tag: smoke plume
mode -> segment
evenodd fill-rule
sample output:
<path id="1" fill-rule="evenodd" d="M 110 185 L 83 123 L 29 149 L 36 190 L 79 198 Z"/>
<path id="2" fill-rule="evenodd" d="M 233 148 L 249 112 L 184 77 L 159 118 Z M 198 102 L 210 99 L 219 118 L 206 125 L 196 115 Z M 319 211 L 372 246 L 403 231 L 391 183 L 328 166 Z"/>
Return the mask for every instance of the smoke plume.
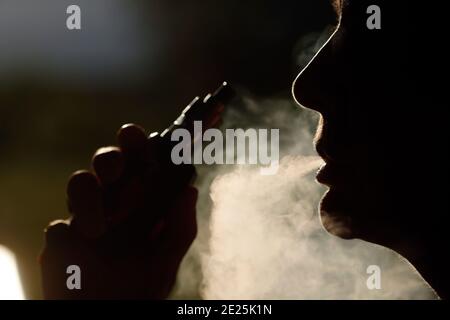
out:
<path id="1" fill-rule="evenodd" d="M 242 104 L 231 108 L 225 118 L 224 128 L 280 128 L 280 166 L 276 175 L 262 176 L 257 166 L 241 165 L 202 166 L 198 168 L 200 179 L 197 185 L 201 194 L 198 207 L 199 235 L 183 263 L 179 275 L 179 280 L 172 298 L 236 299 L 435 299 L 436 295 L 407 261 L 391 250 L 359 240 L 342 240 L 327 233 L 321 225 L 318 212 L 318 202 L 326 189 L 314 180 L 316 170 L 322 163 L 313 150 L 313 133 L 318 117 L 314 112 L 300 109 L 287 99 L 262 100 L 245 98 Z M 370 290 L 367 285 L 368 277 L 367 268 L 372 265 L 380 266 L 381 274 L 381 288 Z"/>

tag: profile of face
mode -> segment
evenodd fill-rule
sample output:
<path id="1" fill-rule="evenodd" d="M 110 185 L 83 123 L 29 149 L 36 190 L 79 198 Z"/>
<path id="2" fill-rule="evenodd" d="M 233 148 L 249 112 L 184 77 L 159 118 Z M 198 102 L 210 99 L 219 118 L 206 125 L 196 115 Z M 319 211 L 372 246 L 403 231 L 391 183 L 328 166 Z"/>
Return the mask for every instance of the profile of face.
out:
<path id="1" fill-rule="evenodd" d="M 405 234 L 416 232 L 421 224 L 420 217 L 430 209 L 428 201 L 418 200 L 426 198 L 422 190 L 418 190 L 416 182 L 419 177 L 426 179 L 425 175 L 417 169 L 420 160 L 412 156 L 416 143 L 426 138 L 427 133 L 417 134 L 418 124 L 413 114 L 417 103 L 411 84 L 416 80 L 410 71 L 408 48 L 407 14 L 401 1 L 381 1 L 349 0 L 335 4 L 339 22 L 336 30 L 310 63 L 298 76 L 293 85 L 294 97 L 301 106 L 318 111 L 321 116 L 315 141 L 317 151 L 326 163 L 318 173 L 317 180 L 329 188 L 320 205 L 322 223 L 329 232 L 344 238 L 359 238 L 397 249 L 404 245 Z M 367 20 L 374 14 L 368 8 L 375 3 L 380 10 L 380 29 L 369 28 Z"/>

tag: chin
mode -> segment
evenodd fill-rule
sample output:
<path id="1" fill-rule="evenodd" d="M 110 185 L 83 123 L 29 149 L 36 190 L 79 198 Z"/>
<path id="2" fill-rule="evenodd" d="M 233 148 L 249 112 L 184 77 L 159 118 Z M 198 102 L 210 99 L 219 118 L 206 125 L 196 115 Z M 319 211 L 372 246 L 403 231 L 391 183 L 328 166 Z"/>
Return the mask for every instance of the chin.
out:
<path id="1" fill-rule="evenodd" d="M 356 238 L 356 236 L 353 224 L 353 219 L 349 214 L 349 210 L 345 210 L 344 208 L 349 206 L 344 206 L 342 199 L 338 194 L 330 190 L 323 196 L 320 205 L 320 216 L 322 225 L 329 234 L 345 239 L 352 239 Z"/>

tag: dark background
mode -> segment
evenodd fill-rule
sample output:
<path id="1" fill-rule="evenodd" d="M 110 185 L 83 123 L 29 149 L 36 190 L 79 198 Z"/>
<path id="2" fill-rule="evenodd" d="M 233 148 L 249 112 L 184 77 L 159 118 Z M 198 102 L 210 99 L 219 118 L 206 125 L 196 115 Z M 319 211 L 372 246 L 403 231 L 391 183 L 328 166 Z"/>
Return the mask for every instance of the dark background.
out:
<path id="1" fill-rule="evenodd" d="M 328 0 L 267 1 L 255 0 L 240 1 L 232 0 L 205 1 L 121 0 L 71 1 L 49 0 L 5 0 L 0 3 L 0 244 L 7 246 L 16 254 L 27 298 L 41 298 L 39 272 L 37 257 L 43 243 L 43 229 L 51 219 L 67 217 L 65 205 L 65 183 L 70 173 L 76 169 L 88 167 L 90 158 L 97 147 L 115 143 L 114 134 L 121 124 L 129 122 L 139 123 L 148 130 L 157 131 L 163 129 L 195 95 L 202 95 L 214 89 L 224 79 L 259 97 L 289 96 L 291 84 L 300 68 L 298 47 L 305 47 L 305 36 L 316 36 L 328 25 L 334 23 L 335 16 Z M 71 4 L 78 4 L 81 8 L 82 30 L 69 31 L 66 27 L 66 8 Z"/>

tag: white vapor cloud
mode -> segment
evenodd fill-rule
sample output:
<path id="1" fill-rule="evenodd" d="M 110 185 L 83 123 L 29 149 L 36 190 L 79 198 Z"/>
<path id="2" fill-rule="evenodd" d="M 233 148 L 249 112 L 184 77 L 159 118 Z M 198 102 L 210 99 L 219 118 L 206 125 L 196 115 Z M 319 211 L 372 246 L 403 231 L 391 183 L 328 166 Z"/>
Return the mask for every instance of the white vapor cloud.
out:
<path id="1" fill-rule="evenodd" d="M 224 120 L 224 128 L 280 128 L 280 153 L 282 157 L 277 174 L 268 176 L 260 175 L 258 167 L 242 165 L 203 166 L 198 168 L 200 179 L 197 184 L 201 195 L 198 204 L 198 215 L 199 235 L 182 264 L 177 285 L 171 298 L 238 299 L 437 299 L 435 293 L 408 262 L 398 254 L 386 248 L 359 240 L 344 240 L 328 234 L 321 226 L 318 211 L 318 202 L 326 189 L 314 181 L 315 171 L 322 163 L 313 149 L 313 133 L 317 120 L 317 115 L 311 111 L 297 109 L 289 99 L 258 100 L 247 97 L 242 105 L 231 107 Z M 378 265 L 381 271 L 381 289 L 369 290 L 366 284 L 369 275 L 366 271 L 369 265 Z"/>

